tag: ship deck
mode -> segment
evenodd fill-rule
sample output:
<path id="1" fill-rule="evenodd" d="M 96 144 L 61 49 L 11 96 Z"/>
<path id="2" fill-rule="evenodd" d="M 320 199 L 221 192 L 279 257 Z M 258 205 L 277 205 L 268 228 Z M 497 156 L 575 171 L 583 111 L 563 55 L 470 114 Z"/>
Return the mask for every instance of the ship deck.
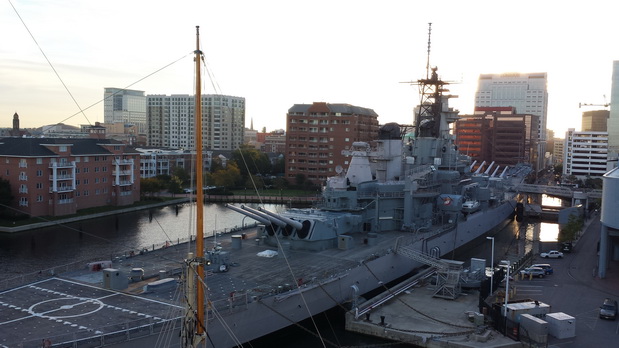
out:
<path id="1" fill-rule="evenodd" d="M 65 279 L 51 278 L 0 293 L 0 347 L 41 347 L 43 340 L 49 340 L 52 344 L 93 339 L 105 335 L 108 342 L 112 342 L 116 339 L 124 340 L 128 337 L 137 338 L 159 332 L 169 323 L 183 315 L 183 308 L 160 301 L 104 289 Z"/>
<path id="2" fill-rule="evenodd" d="M 190 248 L 187 243 L 147 252 L 141 255 L 113 260 L 113 267 L 128 276 L 133 268 L 144 268 L 144 281 L 129 281 L 128 288 L 118 291 L 104 289 L 103 272 L 84 269 L 63 274 L 31 284 L 0 292 L 0 347 L 41 345 L 41 340 L 49 338 L 53 344 L 86 339 L 99 339 L 104 334 L 108 342 L 116 334 L 124 339 L 130 336 L 151 335 L 182 316 L 182 290 L 179 285 L 166 289 L 144 292 L 145 285 L 164 277 L 171 277 L 180 281 L 184 260 Z M 311 284 L 345 272 L 357 266 L 362 261 L 383 253 L 395 246 L 396 239 L 406 234 L 399 232 L 384 232 L 378 235 L 376 243 L 367 244 L 362 235 L 356 236 L 349 250 L 330 249 L 317 252 L 285 250 L 286 258 L 280 255 L 270 258 L 256 256 L 259 252 L 278 249 L 256 242 L 256 230 L 245 230 L 240 248 L 232 249 L 232 234 L 218 236 L 216 241 L 223 251 L 229 252 L 230 267 L 227 272 L 207 272 L 206 283 L 209 290 L 209 298 L 215 306 L 219 303 L 225 306 L 233 294 L 246 294 L 245 301 L 251 296 L 266 296 L 292 289 L 298 284 Z M 208 251 L 215 246 L 215 239 L 207 238 L 205 245 Z"/>

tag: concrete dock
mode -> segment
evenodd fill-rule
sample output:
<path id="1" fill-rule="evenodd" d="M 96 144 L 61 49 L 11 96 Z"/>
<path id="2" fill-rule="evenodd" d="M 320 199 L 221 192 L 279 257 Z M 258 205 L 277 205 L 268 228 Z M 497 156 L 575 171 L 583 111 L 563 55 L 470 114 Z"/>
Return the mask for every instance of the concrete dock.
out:
<path id="1" fill-rule="evenodd" d="M 422 282 L 405 290 L 398 295 L 381 304 L 382 300 L 390 295 L 388 291 L 363 304 L 362 307 L 371 309 L 368 313 L 360 315 L 351 311 L 346 314 L 346 329 L 355 332 L 412 344 L 421 347 L 435 348 L 446 347 L 521 347 L 520 343 L 505 337 L 491 328 L 481 325 L 482 329 L 478 329 L 475 320 L 483 322 L 483 315 L 478 313 L 479 294 L 477 290 L 470 290 L 464 293 L 454 300 L 433 297 L 435 286 L 425 282 Z"/>

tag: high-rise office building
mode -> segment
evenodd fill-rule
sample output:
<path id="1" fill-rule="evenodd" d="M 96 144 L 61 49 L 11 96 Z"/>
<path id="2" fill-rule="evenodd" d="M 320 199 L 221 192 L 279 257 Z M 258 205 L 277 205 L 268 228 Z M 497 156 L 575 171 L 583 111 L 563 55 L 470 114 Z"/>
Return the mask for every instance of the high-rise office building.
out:
<path id="1" fill-rule="evenodd" d="M 610 113 L 607 124 L 608 134 L 609 157 L 608 160 L 612 163 L 614 167 L 617 167 L 618 162 L 617 161 L 619 153 L 619 61 L 613 61 L 612 83 L 611 88 Z"/>
<path id="2" fill-rule="evenodd" d="M 147 142 L 148 146 L 178 148 L 190 150 L 195 150 L 195 134 L 194 105 L 195 97 L 191 95 L 147 95 L 147 115 L 148 119 Z M 223 150 L 232 151 L 236 149 L 243 143 L 245 116 L 245 98 L 222 95 L 202 95 L 202 136 L 204 148 L 214 150 Z"/>
<path id="3" fill-rule="evenodd" d="M 104 88 L 104 122 L 107 124 L 127 124 L 136 126 L 139 134 L 144 134 L 147 128 L 146 109 L 146 101 L 145 92 L 143 91 L 115 88 Z"/>
<path id="4" fill-rule="evenodd" d="M 534 115 L 539 117 L 537 128 L 539 142 L 537 152 L 539 155 L 536 167 L 540 169 L 544 168 L 543 162 L 546 149 L 545 143 L 546 139 L 547 109 L 548 104 L 547 77 L 547 73 L 507 73 L 503 74 L 481 74 L 478 81 L 478 88 L 475 98 L 475 107 L 514 107 L 517 114 L 527 114 Z"/>
<path id="5" fill-rule="evenodd" d="M 609 115 L 609 110 L 595 110 L 593 111 L 589 111 L 583 112 L 582 116 L 582 120 L 581 131 L 586 132 L 607 132 L 607 122 Z"/>
<path id="6" fill-rule="evenodd" d="M 480 164 L 484 161 L 488 163 L 495 162 L 498 166 L 513 165 L 523 162 L 532 163 L 537 163 L 537 149 L 538 135 L 536 126 L 538 121 L 538 117 L 530 114 L 516 114 L 514 107 L 477 107 L 474 115 L 460 115 L 460 119 L 455 122 L 454 132 L 460 152 L 469 156 Z"/>

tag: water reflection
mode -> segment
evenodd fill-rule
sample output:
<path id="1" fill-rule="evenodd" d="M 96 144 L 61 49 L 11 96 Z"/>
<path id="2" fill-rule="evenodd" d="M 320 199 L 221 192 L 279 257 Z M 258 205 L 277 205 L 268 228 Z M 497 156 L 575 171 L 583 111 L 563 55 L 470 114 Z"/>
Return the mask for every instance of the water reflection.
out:
<path id="1" fill-rule="evenodd" d="M 175 243 L 180 240 L 188 239 L 190 235 L 195 236 L 195 204 L 184 204 L 176 206 L 169 206 L 122 214 L 57 226 L 11 234 L 0 233 L 0 279 L 11 278 L 22 274 L 94 258 L 109 259 L 114 255 L 150 247 L 169 241 Z M 253 222 L 250 218 L 243 221 L 244 216 L 227 208 L 221 204 L 204 204 L 204 235 L 212 235 L 215 230 L 221 231 Z M 281 211 L 286 207 L 282 205 L 264 205 L 265 208 L 274 211 Z"/>

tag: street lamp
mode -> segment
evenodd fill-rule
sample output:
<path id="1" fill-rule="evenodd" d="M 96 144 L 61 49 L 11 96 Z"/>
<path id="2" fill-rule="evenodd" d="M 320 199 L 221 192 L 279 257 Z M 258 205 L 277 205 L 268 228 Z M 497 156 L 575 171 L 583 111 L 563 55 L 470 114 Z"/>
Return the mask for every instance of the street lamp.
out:
<path id="1" fill-rule="evenodd" d="M 491 264 L 491 276 L 490 295 L 494 294 L 493 293 L 493 284 L 494 266 L 494 237 L 492 237 L 488 236 L 487 239 L 492 241 L 492 245 Z"/>
<path id="2" fill-rule="evenodd" d="M 507 271 L 506 282 L 505 297 L 504 306 L 505 326 L 505 336 L 507 333 L 507 309 L 509 294 L 509 276 L 511 265 L 509 260 L 507 260 Z"/>

